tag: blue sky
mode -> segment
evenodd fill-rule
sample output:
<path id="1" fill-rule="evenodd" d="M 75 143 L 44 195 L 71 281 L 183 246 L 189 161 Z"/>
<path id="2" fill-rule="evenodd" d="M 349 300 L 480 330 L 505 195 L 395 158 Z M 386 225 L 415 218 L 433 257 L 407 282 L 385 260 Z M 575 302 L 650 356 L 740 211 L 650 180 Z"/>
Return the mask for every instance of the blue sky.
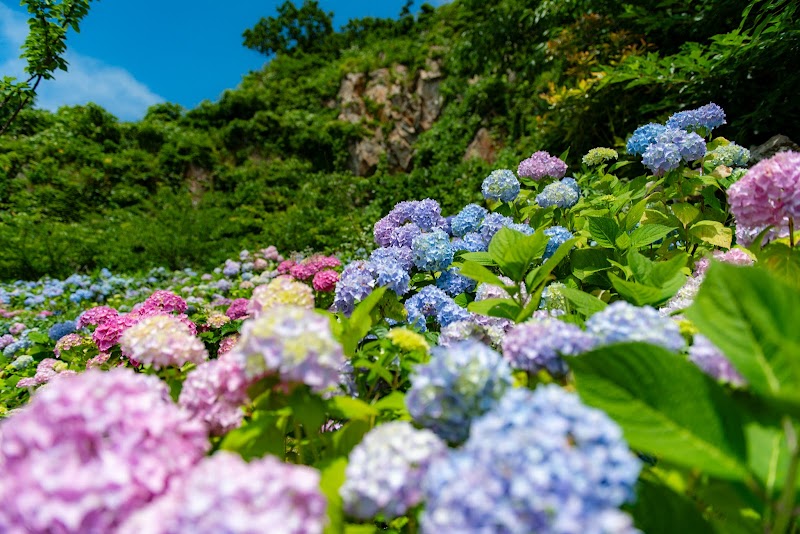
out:
<path id="1" fill-rule="evenodd" d="M 190 109 L 203 100 L 216 100 L 225 89 L 237 86 L 245 73 L 262 67 L 267 58 L 242 46 L 242 31 L 251 27 L 262 17 L 274 15 L 281 0 L 103 0 L 92 2 L 90 11 L 81 24 L 81 34 L 70 33 L 67 41 L 69 72 L 57 72 L 55 80 L 45 81 L 39 86 L 37 107 L 54 110 L 61 106 L 97 102 L 124 121 L 140 119 L 150 105 L 165 101 L 176 102 Z M 0 76 L 22 77 L 24 64 L 19 58 L 19 48 L 27 34 L 27 14 L 16 0 L 1 0 L 0 5 Z M 396 17 L 406 0 L 319 0 L 324 10 L 334 12 L 337 28 L 353 17 Z M 415 10 L 425 1 L 417 0 Z M 435 5 L 445 2 L 428 0 Z"/>

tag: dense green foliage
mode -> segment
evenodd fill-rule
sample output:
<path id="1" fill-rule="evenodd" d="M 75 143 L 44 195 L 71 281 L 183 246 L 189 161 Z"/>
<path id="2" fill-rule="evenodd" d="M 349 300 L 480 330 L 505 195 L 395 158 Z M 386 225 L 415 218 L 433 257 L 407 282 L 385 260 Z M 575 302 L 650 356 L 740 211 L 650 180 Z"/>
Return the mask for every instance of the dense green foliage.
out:
<path id="1" fill-rule="evenodd" d="M 640 121 L 660 120 L 677 110 L 715 101 L 734 119 L 719 132 L 744 144 L 758 143 L 778 132 L 798 139 L 798 102 L 800 35 L 796 5 L 788 0 L 759 1 L 727 0 L 646 3 L 459 0 L 435 9 L 425 4 L 415 18 L 406 7 L 398 19 L 356 19 L 338 31 L 330 30 L 330 17 L 311 1 L 298 8 L 286 2 L 276 17 L 265 18 L 245 33 L 245 45 L 275 55 L 263 70 L 246 76 L 239 87 L 188 112 L 173 104 L 155 105 L 139 123 L 121 123 L 96 105 L 63 108 L 55 113 L 25 109 L 0 141 L 0 240 L 5 246 L 0 262 L 0 278 L 36 278 L 46 273 L 59 275 L 106 266 L 123 272 L 151 266 L 216 265 L 232 250 L 272 242 L 281 248 L 352 252 L 371 246 L 370 225 L 398 200 L 429 196 L 439 199 L 446 213 L 477 198 L 478 185 L 491 167 L 480 159 L 464 160 L 465 151 L 480 127 L 488 129 L 498 155 L 493 167 L 512 166 L 535 150 L 569 151 L 573 161 L 594 146 L 619 146 Z M 437 121 L 416 138 L 410 172 L 398 172 L 384 159 L 369 178 L 352 174 L 349 149 L 376 128 L 392 130 L 392 118 L 366 116 L 359 122 L 341 121 L 337 97 L 344 75 L 404 64 L 410 75 L 399 83 L 411 90 L 427 60 L 439 61 L 444 77 L 440 90 L 445 102 Z"/>

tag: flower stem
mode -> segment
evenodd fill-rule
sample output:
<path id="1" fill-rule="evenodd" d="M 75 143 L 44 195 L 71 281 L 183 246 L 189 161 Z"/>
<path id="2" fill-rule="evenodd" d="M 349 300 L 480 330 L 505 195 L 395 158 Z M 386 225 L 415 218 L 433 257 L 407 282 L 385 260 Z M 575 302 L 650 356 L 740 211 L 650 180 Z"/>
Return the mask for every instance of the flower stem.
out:
<path id="1" fill-rule="evenodd" d="M 800 464 L 800 444 L 794 427 L 791 420 L 788 416 L 783 419 L 784 432 L 787 440 L 788 447 L 790 454 L 790 462 L 787 473 L 782 494 L 776 505 L 776 518 L 772 530 L 772 534 L 784 534 L 788 532 L 788 528 L 793 514 L 794 503 L 798 471 Z"/>

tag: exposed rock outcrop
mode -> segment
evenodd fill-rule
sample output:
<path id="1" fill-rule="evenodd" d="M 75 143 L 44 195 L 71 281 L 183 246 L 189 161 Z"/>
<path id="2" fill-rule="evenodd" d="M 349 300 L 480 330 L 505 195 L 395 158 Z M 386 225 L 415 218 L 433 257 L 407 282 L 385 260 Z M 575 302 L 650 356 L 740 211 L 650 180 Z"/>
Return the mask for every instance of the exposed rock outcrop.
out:
<path id="1" fill-rule="evenodd" d="M 782 151 L 800 151 L 800 147 L 785 135 L 778 134 L 772 137 L 763 144 L 750 148 L 751 155 L 750 162 L 751 165 L 757 163 L 761 160 L 769 158 Z"/>
<path id="2" fill-rule="evenodd" d="M 489 163 L 494 163 L 497 155 L 498 146 L 491 136 L 488 129 L 484 128 L 480 128 L 468 147 L 463 159 L 466 161 L 475 158 L 483 159 Z"/>

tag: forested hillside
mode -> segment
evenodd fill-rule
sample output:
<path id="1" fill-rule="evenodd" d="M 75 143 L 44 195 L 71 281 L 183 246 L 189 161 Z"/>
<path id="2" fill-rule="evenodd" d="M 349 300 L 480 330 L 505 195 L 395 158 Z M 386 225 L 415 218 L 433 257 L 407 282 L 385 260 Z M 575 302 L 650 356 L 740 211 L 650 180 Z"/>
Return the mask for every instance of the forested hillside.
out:
<path id="1" fill-rule="evenodd" d="M 402 199 L 435 197 L 446 213 L 480 198 L 480 184 L 492 168 L 512 167 L 535 150 L 547 150 L 576 165 L 586 151 L 596 146 L 623 147 L 627 135 L 647 120 L 662 121 L 673 112 L 713 101 L 724 108 L 730 121 L 718 133 L 746 146 L 761 143 L 777 132 L 800 140 L 800 71 L 800 23 L 794 1 L 699 0 L 654 2 L 513 0 L 456 0 L 437 9 L 425 4 L 416 16 L 407 8 L 395 19 L 360 19 L 334 31 L 330 15 L 308 1 L 299 9 L 287 2 L 276 15 L 268 13 L 244 34 L 244 45 L 265 53 L 265 66 L 218 99 L 187 111 L 169 103 L 152 107 L 141 122 L 123 123 L 96 105 L 63 108 L 54 113 L 26 108 L 0 140 L 0 279 L 33 278 L 106 268 L 129 272 L 158 265 L 174 268 L 215 266 L 235 250 L 273 244 L 284 250 L 312 249 L 349 255 L 371 248 L 371 225 Z"/>

